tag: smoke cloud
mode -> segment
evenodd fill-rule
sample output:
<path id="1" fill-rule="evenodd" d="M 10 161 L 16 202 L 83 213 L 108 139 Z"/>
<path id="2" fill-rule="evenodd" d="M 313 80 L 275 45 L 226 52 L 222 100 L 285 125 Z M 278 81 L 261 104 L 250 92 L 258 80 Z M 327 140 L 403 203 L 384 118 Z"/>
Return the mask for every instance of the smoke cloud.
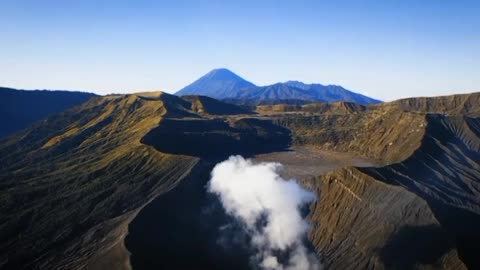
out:
<path id="1" fill-rule="evenodd" d="M 316 199 L 314 194 L 306 190 L 293 180 L 282 179 L 277 173 L 282 166 L 278 163 L 262 163 L 254 164 L 251 160 L 247 160 L 240 156 L 232 156 L 228 159 L 216 165 L 212 172 L 211 179 L 208 185 L 208 191 L 217 195 L 225 211 L 240 222 L 251 238 L 251 245 L 256 254 L 252 257 L 259 268 L 267 270 L 320 270 L 321 266 L 315 255 L 307 249 L 304 243 L 309 227 L 307 221 L 302 217 L 301 208 Z"/>

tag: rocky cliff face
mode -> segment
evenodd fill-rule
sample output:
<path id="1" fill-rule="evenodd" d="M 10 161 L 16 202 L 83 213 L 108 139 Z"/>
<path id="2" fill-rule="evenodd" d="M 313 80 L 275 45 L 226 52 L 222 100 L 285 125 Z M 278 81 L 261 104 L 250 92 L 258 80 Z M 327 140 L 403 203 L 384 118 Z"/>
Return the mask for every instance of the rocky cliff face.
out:
<path id="1" fill-rule="evenodd" d="M 327 114 L 323 113 L 308 115 L 298 114 L 275 116 L 275 122 L 290 129 L 292 133 L 293 144 L 314 147 L 329 150 L 354 153 L 377 160 L 381 163 L 386 164 L 402 160 L 408 157 L 418 147 L 423 136 L 426 122 L 425 115 L 388 109 L 383 111 L 367 111 L 360 113 Z"/>
<path id="2" fill-rule="evenodd" d="M 480 233 L 476 229 L 479 225 L 480 171 L 479 138 L 479 119 L 464 117 L 447 117 L 430 114 L 427 118 L 426 130 L 419 147 L 406 159 L 398 163 L 382 167 L 350 168 L 341 169 L 306 182 L 317 190 L 321 199 L 313 208 L 312 218 L 316 225 L 311 237 L 320 254 L 327 254 L 327 265 L 334 269 L 353 269 L 357 268 L 374 269 L 408 269 L 432 267 L 446 269 L 475 269 L 479 267 L 475 251 L 478 247 Z"/>
<path id="3" fill-rule="evenodd" d="M 310 237 L 317 251 L 321 256 L 327 269 L 465 269 L 464 263 L 460 260 L 452 238 L 441 225 L 425 200 L 404 188 L 388 185 L 354 168 L 338 170 L 323 176 L 311 180 L 307 183 L 318 192 L 320 199 L 312 208 L 311 217 L 313 225 L 313 229 Z"/>

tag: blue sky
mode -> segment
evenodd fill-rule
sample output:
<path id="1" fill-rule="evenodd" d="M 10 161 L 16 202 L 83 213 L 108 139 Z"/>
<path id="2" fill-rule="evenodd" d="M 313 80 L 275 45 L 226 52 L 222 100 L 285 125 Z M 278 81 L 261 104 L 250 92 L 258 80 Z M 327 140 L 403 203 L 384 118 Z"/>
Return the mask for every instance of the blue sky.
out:
<path id="1" fill-rule="evenodd" d="M 266 85 L 280 81 L 295 80 L 341 85 L 349 89 L 384 100 L 413 96 L 427 96 L 480 91 L 480 1 L 446 0 L 363 0 L 311 1 L 307 0 L 207 1 L 81 0 L 74 1 L 0 0 L 0 28 L 1 46 L 0 85 L 28 89 L 63 89 L 93 91 L 100 94 L 152 90 L 176 91 L 214 68 L 225 67 L 258 85 Z"/>

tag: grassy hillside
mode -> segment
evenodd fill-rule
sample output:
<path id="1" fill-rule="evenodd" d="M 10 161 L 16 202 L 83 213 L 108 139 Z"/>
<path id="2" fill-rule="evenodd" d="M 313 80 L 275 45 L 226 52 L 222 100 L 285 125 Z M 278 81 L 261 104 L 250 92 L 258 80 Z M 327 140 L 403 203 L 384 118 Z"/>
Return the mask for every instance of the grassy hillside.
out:
<path id="1" fill-rule="evenodd" d="M 100 252 L 117 244 L 126 232 L 116 230 L 133 217 L 140 208 L 157 195 L 170 189 L 195 165 L 196 159 L 191 157 L 167 155 L 140 143 L 141 137 L 158 124 L 167 111 L 161 100 L 151 101 L 133 95 L 111 98 L 95 98 L 82 106 L 49 118 L 15 137 L 0 142 L 0 154 L 2 167 L 0 173 L 0 220 L 0 264 L 3 269 L 29 269 L 41 266 L 48 269 L 68 268 L 79 268 Z"/>
<path id="2" fill-rule="evenodd" d="M 35 268 L 58 269 L 78 269 L 88 265 L 102 268 L 104 256 L 116 256 L 129 259 L 122 245 L 128 224 L 140 209 L 158 195 L 170 190 L 195 167 L 199 160 L 198 156 L 217 157 L 208 153 L 191 151 L 188 145 L 194 147 L 207 146 L 196 141 L 205 138 L 231 138 L 231 148 L 223 148 L 218 157 L 231 154 L 255 154 L 255 144 L 271 137 L 279 136 L 279 147 L 285 148 L 290 135 L 282 128 L 273 126 L 265 121 L 243 119 L 230 123 L 220 120 L 198 120 L 202 117 L 191 110 L 191 103 L 178 97 L 161 93 L 142 93 L 131 95 L 116 95 L 94 98 L 82 105 L 50 117 L 15 136 L 0 140 L 0 256 L 0 269 L 30 269 Z M 196 127 L 192 123 L 201 124 L 198 134 L 177 141 L 184 128 L 191 129 Z M 248 144 L 238 144 L 237 135 L 250 138 L 240 141 Z"/>

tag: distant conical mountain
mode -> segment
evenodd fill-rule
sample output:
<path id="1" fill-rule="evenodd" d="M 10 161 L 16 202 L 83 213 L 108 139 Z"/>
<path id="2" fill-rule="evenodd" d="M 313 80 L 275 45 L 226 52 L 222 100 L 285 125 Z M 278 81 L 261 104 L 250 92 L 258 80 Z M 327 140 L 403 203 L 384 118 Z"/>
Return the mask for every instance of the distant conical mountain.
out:
<path id="1" fill-rule="evenodd" d="M 340 86 L 336 85 L 307 84 L 297 81 L 290 81 L 283 83 L 278 83 L 266 86 L 257 86 L 250 82 L 244 79 L 227 69 L 222 68 L 213 70 L 191 84 L 182 89 L 175 94 L 180 95 L 202 95 L 238 103 L 257 104 L 288 103 L 292 102 L 296 103 L 321 102 L 334 102 L 341 101 L 352 102 L 362 104 L 368 104 L 379 103 L 380 101 L 348 90 Z"/>
<path id="2" fill-rule="evenodd" d="M 178 91 L 176 94 L 179 95 L 202 95 L 211 97 L 219 99 L 223 99 L 230 98 L 237 95 L 241 91 L 245 89 L 257 87 L 252 83 L 247 81 L 229 70 L 224 68 L 214 69 L 191 84 Z"/>

